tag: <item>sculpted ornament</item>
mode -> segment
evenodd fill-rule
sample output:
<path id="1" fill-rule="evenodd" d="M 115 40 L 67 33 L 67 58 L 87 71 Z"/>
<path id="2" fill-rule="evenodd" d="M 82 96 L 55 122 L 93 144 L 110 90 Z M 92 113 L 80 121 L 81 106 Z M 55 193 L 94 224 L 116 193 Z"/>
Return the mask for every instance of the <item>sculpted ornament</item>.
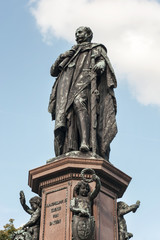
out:
<path id="1" fill-rule="evenodd" d="M 124 218 L 124 215 L 132 211 L 134 213 L 136 212 L 140 205 L 140 201 L 137 201 L 136 204 L 134 204 L 130 206 L 129 206 L 125 203 L 121 201 L 117 203 L 117 208 L 118 222 L 118 226 L 119 240 L 127 240 L 134 236 L 133 235 L 132 233 L 127 232 L 127 226 L 126 222 Z"/>
<path id="2" fill-rule="evenodd" d="M 31 207 L 30 209 L 26 204 L 25 196 L 23 191 L 20 191 L 20 202 L 23 208 L 27 213 L 31 215 L 31 217 L 29 221 L 23 226 L 21 230 L 16 231 L 12 239 L 15 240 L 39 240 L 39 231 L 40 225 L 41 207 L 41 198 L 37 196 L 34 197 L 30 199 L 30 203 Z"/>
<path id="3" fill-rule="evenodd" d="M 94 197 L 95 199 L 100 190 L 101 184 L 99 177 L 95 174 L 94 170 L 90 169 L 83 169 L 81 173 L 82 179 L 82 181 L 78 182 L 74 189 L 73 195 L 74 197 L 71 201 L 70 205 L 70 209 L 73 213 L 72 224 L 72 230 L 73 240 L 94 240 L 95 224 L 94 216 L 92 216 L 92 208 Z M 89 182 L 95 181 L 96 185 L 95 184 L 95 188 L 91 193 L 91 189 L 89 183 Z M 84 173 L 88 173 L 92 174 L 92 178 L 90 179 L 85 178 Z"/>

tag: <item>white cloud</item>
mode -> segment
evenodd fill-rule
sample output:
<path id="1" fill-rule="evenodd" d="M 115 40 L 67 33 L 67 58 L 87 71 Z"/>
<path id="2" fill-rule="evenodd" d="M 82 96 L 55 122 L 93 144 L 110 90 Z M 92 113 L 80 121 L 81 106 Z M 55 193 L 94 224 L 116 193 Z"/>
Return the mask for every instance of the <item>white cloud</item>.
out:
<path id="1" fill-rule="evenodd" d="M 129 84 L 132 92 L 138 101 L 145 105 L 150 104 L 155 104 L 160 106 L 160 46 L 160 5 L 157 1 L 151 0 L 85 0 L 31 0 L 31 11 L 36 20 L 38 26 L 46 42 L 51 39 L 52 36 L 60 37 L 72 42 L 74 41 L 74 33 L 76 28 L 83 25 L 91 27 L 94 33 L 94 42 L 102 42 L 108 49 L 108 54 L 115 68 L 119 82 L 125 75 L 125 79 Z"/>

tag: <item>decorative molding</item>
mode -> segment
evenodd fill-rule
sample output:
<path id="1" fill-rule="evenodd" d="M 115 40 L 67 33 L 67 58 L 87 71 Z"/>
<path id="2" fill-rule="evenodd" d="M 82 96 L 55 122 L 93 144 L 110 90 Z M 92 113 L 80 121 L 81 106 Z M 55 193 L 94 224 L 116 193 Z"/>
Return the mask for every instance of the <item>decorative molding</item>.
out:
<path id="1" fill-rule="evenodd" d="M 121 171 L 105 160 L 101 159 L 85 159 L 80 158 L 64 157 L 65 158 L 58 159 L 50 163 L 29 171 L 29 185 L 32 189 L 34 192 L 38 193 L 39 183 L 43 181 L 45 175 L 47 179 L 51 178 L 52 174 L 56 172 L 62 175 L 64 170 L 67 172 L 69 171 L 73 173 L 76 168 L 76 172 L 80 172 L 81 169 L 83 164 L 83 168 L 88 167 L 93 169 L 99 174 L 100 172 L 101 177 L 110 179 L 110 182 L 114 182 L 112 183 L 120 185 L 121 193 L 119 193 L 120 198 L 122 196 L 130 181 L 131 181 L 131 177 Z M 102 173 L 105 177 L 101 176 Z"/>
<path id="2" fill-rule="evenodd" d="M 42 191 L 43 193 L 43 189 L 46 187 L 47 187 L 59 184 L 60 183 L 64 183 L 62 182 L 78 179 L 76 180 L 81 180 L 81 174 L 79 173 L 67 173 L 69 174 L 65 174 L 58 177 L 52 178 L 51 179 L 42 181 L 39 185 L 39 192 L 40 196 Z M 89 178 L 92 176 L 89 174 L 85 174 L 86 179 L 87 178 Z"/>

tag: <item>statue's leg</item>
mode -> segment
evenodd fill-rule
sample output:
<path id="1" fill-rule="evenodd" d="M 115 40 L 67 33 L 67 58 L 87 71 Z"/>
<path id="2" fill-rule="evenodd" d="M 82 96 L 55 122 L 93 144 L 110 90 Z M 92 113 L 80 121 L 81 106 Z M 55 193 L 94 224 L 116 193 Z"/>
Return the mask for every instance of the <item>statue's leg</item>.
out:
<path id="1" fill-rule="evenodd" d="M 54 133 L 55 136 L 54 141 L 54 147 L 56 156 L 58 156 L 62 154 L 63 152 L 63 148 L 65 137 L 65 128 L 59 128 L 55 130 Z"/>
<path id="2" fill-rule="evenodd" d="M 73 106 L 74 104 L 74 110 L 77 117 L 78 124 L 78 129 L 80 137 L 80 143 L 81 141 L 80 147 L 80 151 L 87 151 L 91 150 L 89 148 L 89 123 L 88 108 L 87 89 L 85 89 L 79 94 L 78 94 L 74 100 Z"/>
<path id="3" fill-rule="evenodd" d="M 39 227 L 38 227 L 34 229 L 33 233 L 32 240 L 38 240 L 39 238 Z"/>

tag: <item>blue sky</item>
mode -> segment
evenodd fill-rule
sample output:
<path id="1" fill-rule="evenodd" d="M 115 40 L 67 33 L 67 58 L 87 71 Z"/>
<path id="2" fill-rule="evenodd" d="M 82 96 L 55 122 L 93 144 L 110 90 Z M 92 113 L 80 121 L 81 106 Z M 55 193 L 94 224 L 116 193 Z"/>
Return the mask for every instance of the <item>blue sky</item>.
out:
<path id="1" fill-rule="evenodd" d="M 48 159 L 54 157 L 53 142 L 53 123 L 47 109 L 49 96 L 54 80 L 49 74 L 50 66 L 58 55 L 71 47 L 74 43 L 74 30 L 81 25 L 90 25 L 94 32 L 94 40 L 105 44 L 108 49 L 110 59 L 115 69 L 118 81 L 118 87 L 115 92 L 118 104 L 117 122 L 119 131 L 111 146 L 111 155 L 110 160 L 112 164 L 133 178 L 122 199 L 130 205 L 140 199 L 141 205 L 135 215 L 131 213 L 126 217 L 128 224 L 128 231 L 133 232 L 135 240 L 159 240 L 159 199 L 160 195 L 159 186 L 160 133 L 159 129 L 160 115 L 160 97 L 159 93 L 160 85 L 160 78 L 158 57 L 160 49 L 157 43 L 160 37 L 158 29 L 160 25 L 160 4 L 155 1 L 144 1 L 132 0 L 135 9 L 150 5 L 145 11 L 141 11 L 142 19 L 137 18 L 137 22 L 128 21 L 128 26 L 123 23 L 122 14 L 119 18 L 122 34 L 117 39 L 116 32 L 120 27 L 114 19 L 108 17 L 107 21 L 113 20 L 112 30 L 107 23 L 99 30 L 97 22 L 93 23 L 92 17 L 87 19 L 81 17 L 83 4 L 95 4 L 92 9 L 99 4 L 105 4 L 103 0 L 98 1 L 76 1 L 79 6 L 79 18 L 71 13 L 66 20 L 62 14 L 59 20 L 56 15 L 59 9 L 56 0 L 52 1 L 47 0 L 29 1 L 14 0 L 14 1 L 5 0 L 0 2 L 1 12 L 0 16 L 1 32 L 1 39 L 0 50 L 1 54 L 0 63 L 1 68 L 0 75 L 0 131 L 1 135 L 0 142 L 1 149 L 0 153 L 1 167 L 0 183 L 1 187 L 0 210 L 0 229 L 10 218 L 14 218 L 16 227 L 21 225 L 28 221 L 29 217 L 22 208 L 19 202 L 19 191 L 23 189 L 25 193 L 27 201 L 34 195 L 28 186 L 28 171 L 32 169 L 45 164 Z M 47 13 L 41 10 L 51 2 L 55 3 L 52 11 L 53 19 L 47 18 Z M 118 0 L 114 6 L 114 10 L 121 9 L 122 0 Z M 145 24 L 145 16 L 150 16 L 151 25 L 147 28 Z M 126 0 L 128 12 L 132 1 Z M 111 1 L 107 0 L 108 8 L 112 8 Z M 127 31 L 127 26 L 135 31 Z M 142 23 L 141 30 L 138 20 Z M 71 27 L 66 28 L 66 22 Z M 147 60 L 145 55 L 146 51 L 148 55 Z M 139 36 L 139 31 L 144 29 Z M 69 5 L 72 1 L 67 0 Z"/>

